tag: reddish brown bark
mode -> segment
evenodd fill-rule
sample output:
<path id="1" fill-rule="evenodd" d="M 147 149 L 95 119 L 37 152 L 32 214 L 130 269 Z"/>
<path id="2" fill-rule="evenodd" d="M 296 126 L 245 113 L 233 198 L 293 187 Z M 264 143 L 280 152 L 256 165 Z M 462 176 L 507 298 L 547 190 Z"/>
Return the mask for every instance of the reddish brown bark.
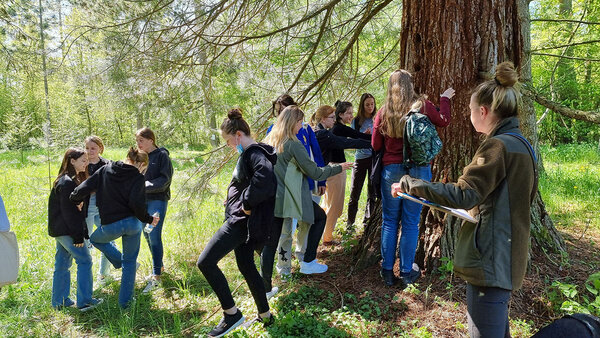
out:
<path id="1" fill-rule="evenodd" d="M 434 181 L 456 182 L 466 164 L 470 162 L 482 138 L 472 127 L 469 115 L 469 103 L 471 90 L 482 81 L 489 78 L 498 63 L 509 60 L 514 62 L 528 81 L 530 74 L 528 57 L 523 53 L 529 42 L 528 0 L 492 0 L 488 1 L 470 0 L 427 0 L 415 1 L 403 1 L 400 63 L 399 67 L 411 71 L 415 76 L 415 85 L 418 91 L 428 95 L 430 100 L 437 103 L 440 95 L 446 88 L 452 87 L 457 91 L 452 103 L 452 123 L 447 127 L 438 131 L 445 145 L 442 151 L 436 158 L 432 167 Z M 427 270 L 436 267 L 440 257 L 453 257 L 455 239 L 461 224 L 457 220 L 425 209 L 422 214 L 420 239 L 416 262 Z M 366 251 L 378 255 L 375 247 L 379 242 L 377 228 L 381 226 L 381 219 L 378 215 L 371 219 L 359 244 L 359 267 L 377 261 L 372 257 L 368 258 Z M 535 127 L 530 115 L 535 113 L 530 102 L 525 102 L 522 119 L 525 134 L 536 145 Z M 551 222 L 540 222 L 541 215 L 547 215 L 539 198 L 534 209 L 538 211 L 534 220 L 550 233 L 556 234 Z"/>

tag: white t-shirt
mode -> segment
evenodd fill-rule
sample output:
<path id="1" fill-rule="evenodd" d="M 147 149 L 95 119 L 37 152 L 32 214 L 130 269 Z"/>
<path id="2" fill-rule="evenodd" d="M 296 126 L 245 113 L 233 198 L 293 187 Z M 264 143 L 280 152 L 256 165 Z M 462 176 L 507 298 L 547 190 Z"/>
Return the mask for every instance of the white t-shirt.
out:
<path id="1" fill-rule="evenodd" d="M 10 225 L 5 208 L 1 195 L 0 197 L 0 232 L 5 232 L 10 231 Z"/>

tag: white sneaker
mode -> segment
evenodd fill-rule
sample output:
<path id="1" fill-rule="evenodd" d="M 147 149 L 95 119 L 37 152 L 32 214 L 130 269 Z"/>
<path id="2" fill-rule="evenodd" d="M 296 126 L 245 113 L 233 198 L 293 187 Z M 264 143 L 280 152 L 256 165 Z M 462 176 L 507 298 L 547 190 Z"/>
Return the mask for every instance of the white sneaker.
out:
<path id="1" fill-rule="evenodd" d="M 266 296 L 267 300 L 271 299 L 274 295 L 278 293 L 279 290 L 278 287 L 274 286 L 271 290 L 272 291 L 266 292 Z"/>
<path id="2" fill-rule="evenodd" d="M 314 274 L 323 273 L 327 271 L 328 267 L 327 265 L 318 263 L 316 259 L 308 263 L 306 262 L 300 262 L 300 272 L 304 274 Z"/>
<path id="3" fill-rule="evenodd" d="M 150 292 L 151 291 L 152 291 L 160 286 L 160 281 L 153 279 L 151 279 L 147 284 L 143 291 L 141 292 L 145 294 Z"/>
<path id="4" fill-rule="evenodd" d="M 99 287 L 103 287 L 109 284 L 113 281 L 113 277 L 110 275 L 98 275 L 97 279 L 96 281 Z"/>

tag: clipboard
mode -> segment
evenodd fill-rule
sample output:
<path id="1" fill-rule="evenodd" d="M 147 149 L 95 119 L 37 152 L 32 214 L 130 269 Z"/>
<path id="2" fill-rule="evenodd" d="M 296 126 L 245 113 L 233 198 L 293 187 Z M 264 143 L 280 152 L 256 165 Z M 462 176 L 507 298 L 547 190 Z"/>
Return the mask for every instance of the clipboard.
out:
<path id="1" fill-rule="evenodd" d="M 425 199 L 404 193 L 398 193 L 398 197 L 403 198 L 423 205 L 434 209 L 454 216 L 469 222 L 474 223 L 479 222 L 475 218 L 468 214 L 467 210 L 461 209 L 457 209 L 451 208 L 429 201 Z"/>

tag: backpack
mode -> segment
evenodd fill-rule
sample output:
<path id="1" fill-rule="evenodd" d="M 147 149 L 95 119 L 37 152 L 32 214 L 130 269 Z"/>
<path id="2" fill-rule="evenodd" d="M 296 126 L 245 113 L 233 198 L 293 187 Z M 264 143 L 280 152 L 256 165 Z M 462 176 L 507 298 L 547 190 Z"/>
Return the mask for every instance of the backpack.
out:
<path id="1" fill-rule="evenodd" d="M 440 151 L 442 147 L 442 142 L 438 135 L 436 128 L 427 116 L 417 111 L 412 110 L 408 114 L 406 118 L 404 130 L 403 155 L 404 163 L 406 165 L 424 166 L 429 164 L 432 160 Z M 407 147 L 408 146 L 410 150 L 410 157 Z"/>

